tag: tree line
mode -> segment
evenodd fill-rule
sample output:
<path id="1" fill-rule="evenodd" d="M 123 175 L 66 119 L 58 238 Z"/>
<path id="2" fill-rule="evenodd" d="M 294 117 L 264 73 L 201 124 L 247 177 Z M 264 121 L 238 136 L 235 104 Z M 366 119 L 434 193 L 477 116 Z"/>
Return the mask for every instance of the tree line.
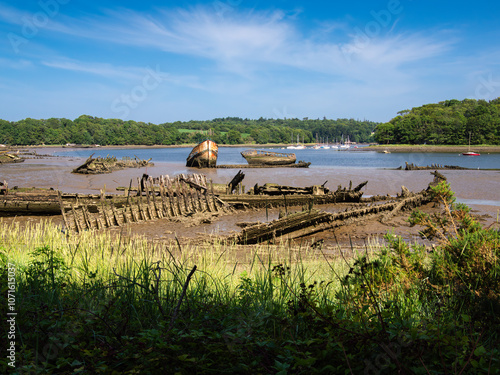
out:
<path id="1" fill-rule="evenodd" d="M 313 143 L 340 142 L 348 139 L 353 142 L 362 143 L 377 142 L 381 144 L 437 144 L 450 145 L 467 144 L 470 136 L 471 144 L 500 144 L 500 97 L 491 101 L 467 99 L 461 101 L 453 99 L 400 111 L 397 116 L 386 123 L 348 119 L 265 119 L 244 119 L 237 117 L 218 118 L 202 121 L 180 121 L 157 124 L 116 119 L 107 119 L 83 115 L 74 120 L 63 118 L 37 119 L 28 118 L 14 122 L 0 120 L 0 143 L 12 145 L 37 145 L 44 144 L 59 145 L 68 143 L 110 145 L 177 145 L 198 143 L 208 137 L 219 144 L 265 144 Z"/>
<path id="2" fill-rule="evenodd" d="M 465 99 L 461 101 L 455 99 L 443 101 L 436 104 L 429 104 L 398 112 L 398 116 L 385 123 L 378 124 L 375 131 L 375 140 L 381 144 L 433 144 L 453 145 L 466 144 L 470 141 L 473 144 L 483 144 L 496 145 L 500 144 L 500 97 L 490 101 L 469 99 Z"/>
<path id="3" fill-rule="evenodd" d="M 63 118 L 37 119 L 28 118 L 14 122 L 0 120 L 0 143 L 11 145 L 60 145 L 69 144 L 130 145 L 174 145 L 198 143 L 207 138 L 221 144 L 243 144 L 294 143 L 298 141 L 308 143 L 317 141 L 326 142 L 340 141 L 348 138 L 355 142 L 369 142 L 373 140 L 373 133 L 377 125 L 376 122 L 342 119 L 333 120 L 327 119 L 244 119 L 236 117 L 219 118 L 203 121 L 191 121 L 156 124 L 116 119 L 106 119 L 87 115 L 83 115 L 74 120 Z"/>

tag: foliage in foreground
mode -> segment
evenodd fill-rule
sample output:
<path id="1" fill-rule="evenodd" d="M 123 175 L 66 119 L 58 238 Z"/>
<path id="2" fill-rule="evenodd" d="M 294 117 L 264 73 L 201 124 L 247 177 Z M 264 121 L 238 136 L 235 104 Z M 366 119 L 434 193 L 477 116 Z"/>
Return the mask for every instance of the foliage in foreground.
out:
<path id="1" fill-rule="evenodd" d="M 36 237 L 40 243 L 30 242 L 29 256 L 19 248 L 21 232 L 1 226 L 2 288 L 5 284 L 7 263 L 16 264 L 17 347 L 16 370 L 11 369 L 4 357 L 0 359 L 1 372 L 34 373 L 172 373 L 347 374 L 405 373 L 410 374 L 500 374 L 500 332 L 499 267 L 500 237 L 498 231 L 481 227 L 470 215 L 466 207 L 455 204 L 448 186 L 440 183 L 432 192 L 445 209 L 442 215 L 431 216 L 415 211 L 410 218 L 410 223 L 422 225 L 422 235 L 438 238 L 441 243 L 430 252 L 428 248 L 410 244 L 391 234 L 386 235 L 387 246 L 378 252 L 366 251 L 350 259 L 314 258 L 304 253 L 292 256 L 290 250 L 263 248 L 255 249 L 244 266 L 226 256 L 232 248 L 221 244 L 209 249 L 158 248 L 141 241 L 126 241 L 103 236 L 71 237 L 43 226 L 27 234 L 28 238 Z"/>

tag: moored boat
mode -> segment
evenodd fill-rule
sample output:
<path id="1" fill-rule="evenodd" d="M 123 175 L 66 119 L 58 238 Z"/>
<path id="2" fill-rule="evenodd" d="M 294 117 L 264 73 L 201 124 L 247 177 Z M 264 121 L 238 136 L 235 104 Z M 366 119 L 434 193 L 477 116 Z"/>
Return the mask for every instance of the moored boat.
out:
<path id="1" fill-rule="evenodd" d="M 469 132 L 469 143 L 468 150 L 467 152 L 463 152 L 462 155 L 467 156 L 480 156 L 480 153 L 472 151 L 471 151 L 470 147 L 471 139 L 471 132 Z"/>
<path id="2" fill-rule="evenodd" d="M 296 155 L 293 153 L 285 153 L 273 152 L 262 150 L 251 149 L 241 152 L 241 155 L 247 160 L 248 164 L 274 165 L 285 165 L 292 164 L 296 162 Z"/>
<path id="3" fill-rule="evenodd" d="M 216 165 L 218 154 L 218 147 L 216 143 L 212 141 L 207 139 L 199 144 L 193 148 L 187 159 L 186 166 L 189 167 L 207 168 L 216 167 Z"/>
<path id="4" fill-rule="evenodd" d="M 480 153 L 471 151 L 466 152 L 462 153 L 462 155 L 467 156 L 480 156 Z"/>

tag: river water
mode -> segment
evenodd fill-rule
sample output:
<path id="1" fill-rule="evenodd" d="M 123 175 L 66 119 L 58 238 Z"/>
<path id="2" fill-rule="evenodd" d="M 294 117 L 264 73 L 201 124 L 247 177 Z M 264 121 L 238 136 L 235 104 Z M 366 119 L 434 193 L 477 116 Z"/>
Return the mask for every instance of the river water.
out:
<path id="1" fill-rule="evenodd" d="M 297 160 L 311 162 L 310 169 L 325 168 L 335 169 L 340 168 L 395 168 L 402 166 L 407 162 L 422 166 L 434 164 L 452 165 L 475 169 L 500 169 L 500 154 L 496 153 L 488 154 L 483 154 L 479 157 L 464 156 L 460 153 L 396 153 L 386 154 L 374 151 L 361 151 L 361 148 L 344 151 L 338 151 L 331 149 L 317 149 L 308 148 L 301 150 L 292 150 L 273 148 L 266 149 L 278 152 L 296 153 Z M 54 154 L 85 158 L 91 155 L 104 157 L 109 154 L 119 158 L 136 156 L 142 159 L 152 158 L 153 162 L 185 163 L 187 155 L 191 152 L 191 148 L 144 148 L 102 149 L 98 148 L 84 149 L 64 149 Z M 246 164 L 245 160 L 240 153 L 249 148 L 233 147 L 219 147 L 218 165 L 233 164 Z"/>

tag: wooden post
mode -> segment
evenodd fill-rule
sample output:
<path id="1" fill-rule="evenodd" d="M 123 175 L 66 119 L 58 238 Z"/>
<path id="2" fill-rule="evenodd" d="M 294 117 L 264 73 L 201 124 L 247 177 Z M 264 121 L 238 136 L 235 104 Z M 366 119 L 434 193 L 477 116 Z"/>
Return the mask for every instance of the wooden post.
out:
<path id="1" fill-rule="evenodd" d="M 187 213 L 191 211 L 189 208 L 188 201 L 187 193 L 186 192 L 186 188 L 184 184 L 182 184 L 182 190 L 186 212 Z"/>
<path id="2" fill-rule="evenodd" d="M 194 196 L 194 192 L 192 188 L 188 187 L 187 189 L 189 197 L 189 198 L 193 212 L 195 212 L 199 211 L 197 207 L 196 200 Z"/>
<path id="3" fill-rule="evenodd" d="M 131 189 L 132 185 L 132 179 L 130 179 L 129 190 L 128 188 L 127 195 L 127 204 L 129 204 L 130 194 Z"/>
<path id="4" fill-rule="evenodd" d="M 181 199 L 180 194 L 178 188 L 178 186 L 176 186 L 176 188 L 175 195 L 171 197 L 175 200 L 175 206 L 177 209 L 177 213 L 178 215 L 182 215 L 181 205 L 180 200 Z"/>
<path id="5" fill-rule="evenodd" d="M 58 189 L 58 199 L 61 211 L 61 213 L 63 217 L 64 224 L 66 229 L 69 230 L 71 229 L 68 223 L 67 217 L 66 216 L 64 204 L 62 198 L 61 192 Z"/>
<path id="6" fill-rule="evenodd" d="M 92 225 L 89 218 L 87 214 L 86 205 L 84 204 L 82 204 L 81 208 L 83 219 L 84 222 L 88 230 L 92 229 Z"/>
<path id="7" fill-rule="evenodd" d="M 210 207 L 210 203 L 209 198 L 208 191 L 204 191 L 206 192 L 203 194 L 207 208 L 207 209 L 208 212 L 212 212 L 212 208 Z"/>
<path id="8" fill-rule="evenodd" d="M 163 182 L 159 187 L 160 191 L 160 195 L 162 203 L 162 206 L 163 216 L 166 217 L 170 216 L 169 211 L 169 210 L 166 203 L 164 187 Z"/>
<path id="9" fill-rule="evenodd" d="M 175 217 L 177 213 L 175 206 L 174 194 L 171 188 L 169 188 L 167 192 L 167 197 L 168 204 L 170 211 L 172 217 Z"/>
<path id="10" fill-rule="evenodd" d="M 116 223 L 116 226 L 121 226 L 121 224 L 119 220 L 119 217 L 114 206 L 114 203 L 112 202 L 110 202 L 110 204 L 114 219 Z"/>
<path id="11" fill-rule="evenodd" d="M 149 206 L 150 200 L 148 185 L 148 180 L 146 179 L 145 183 L 144 181 L 144 176 L 141 182 L 143 184 L 146 194 L 146 201 L 148 206 Z"/>
<path id="12" fill-rule="evenodd" d="M 268 212 L 268 201 L 267 203 L 268 198 L 266 196 L 266 221 L 269 221 Z"/>
<path id="13" fill-rule="evenodd" d="M 104 219 L 104 225 L 105 227 L 109 227 L 110 226 L 109 223 L 104 207 L 104 202 L 105 201 L 101 200 L 101 213 Z"/>
<path id="14" fill-rule="evenodd" d="M 74 219 L 75 225 L 75 227 L 78 233 L 80 233 L 82 231 L 81 226 L 79 222 L 79 221 L 75 208 L 73 204 L 71 204 L 71 207 Z"/>

